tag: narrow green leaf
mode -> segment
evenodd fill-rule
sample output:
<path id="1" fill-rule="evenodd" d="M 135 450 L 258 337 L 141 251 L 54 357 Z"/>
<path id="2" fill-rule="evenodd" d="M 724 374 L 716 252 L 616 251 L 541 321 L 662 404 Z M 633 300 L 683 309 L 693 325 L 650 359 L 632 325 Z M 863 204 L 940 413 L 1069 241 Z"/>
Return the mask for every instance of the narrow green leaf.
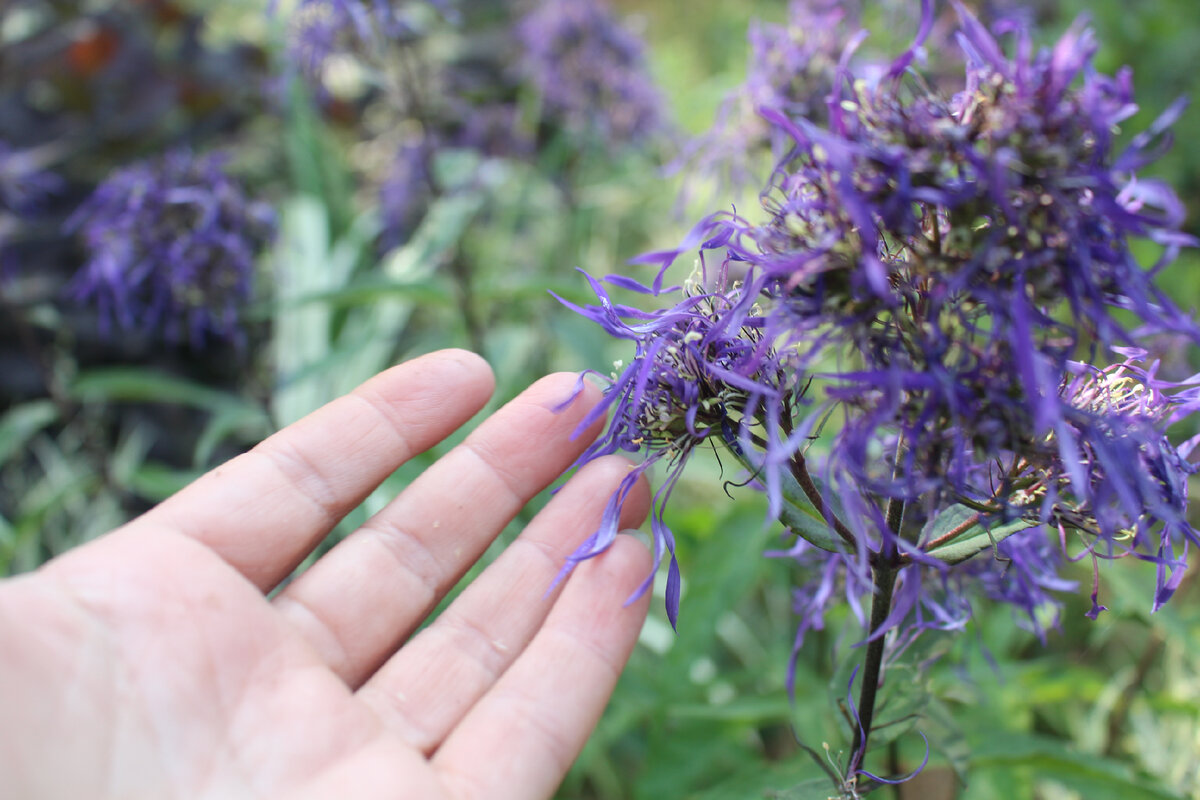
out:
<path id="1" fill-rule="evenodd" d="M 817 547 L 830 552 L 848 552 L 848 546 L 832 528 L 808 497 L 791 471 L 782 471 L 782 493 L 784 501 L 779 521 L 795 533 Z M 813 481 L 823 502 L 836 514 L 842 513 L 840 501 L 815 477 Z M 758 474 L 759 470 L 746 454 L 728 450 L 750 473 Z"/>
<path id="2" fill-rule="evenodd" d="M 130 486 L 133 474 L 143 465 L 152 445 L 152 436 L 143 423 L 134 423 L 131 427 L 122 432 L 121 439 L 108 457 L 107 470 L 115 486 L 123 489 Z"/>
<path id="3" fill-rule="evenodd" d="M 960 563 L 985 550 L 990 548 L 1012 535 L 1036 525 L 1036 521 L 1020 519 L 1010 522 L 986 527 L 981 524 L 968 525 L 961 533 L 950 540 L 928 551 L 928 554 L 948 564 Z M 960 504 L 955 504 L 942 511 L 922 532 L 921 541 L 932 541 L 952 532 L 957 528 L 969 522 L 976 512 L 968 507 Z"/>
<path id="4" fill-rule="evenodd" d="M 243 442 L 248 440 L 255 441 L 265 437 L 274 431 L 259 408 L 248 414 L 247 408 L 231 408 L 217 409 L 204 427 L 197 441 L 193 455 L 193 464 L 198 467 L 209 464 L 218 446 L 229 437 L 238 434 Z"/>
<path id="5" fill-rule="evenodd" d="M 235 394 L 215 389 L 193 381 L 137 367 L 117 367 L 91 370 L 80 374 L 69 388 L 70 396 L 82 401 L 168 403 L 212 411 L 236 411 L 266 423 L 266 413 L 255 404 Z"/>
<path id="6" fill-rule="evenodd" d="M 318 305 L 328 309 L 341 309 L 368 305 L 386 299 L 403 299 L 419 303 L 447 307 L 453 306 L 455 300 L 446 287 L 427 280 L 397 281 L 372 276 L 354 281 L 341 288 L 315 292 L 291 298 L 280 306 L 280 310 L 289 311 L 311 305 Z"/>
<path id="7" fill-rule="evenodd" d="M 810 500 L 794 476 L 789 472 L 785 472 L 782 483 L 783 497 L 784 501 L 781 513 L 780 521 L 798 535 L 817 547 L 830 552 L 848 552 L 849 548 L 845 541 L 839 536 Z M 836 515 L 840 506 L 829 491 L 821 491 L 821 484 L 816 483 L 822 499 Z"/>
<path id="8" fill-rule="evenodd" d="M 406 244 L 390 254 L 380 266 L 383 279 L 389 282 L 415 284 L 428 282 L 453 251 L 468 226 L 482 207 L 485 198 L 481 193 L 464 191 L 438 199 L 433 203 L 417 230 Z M 391 364 L 395 354 L 396 342 L 404 331 L 417 304 L 414 300 L 404 297 L 393 297 L 380 300 L 348 319 L 339 336 L 337 351 L 343 353 L 330 385 L 343 394 Z"/>
<path id="9" fill-rule="evenodd" d="M 930 541 L 943 536 L 962 524 L 978 513 L 974 509 L 962 504 L 954 504 L 943 509 L 931 520 L 925 525 L 921 533 L 920 541 Z"/>
<path id="10" fill-rule="evenodd" d="M 667 714 L 674 719 L 697 721 L 707 721 L 740 722 L 760 725 L 775 722 L 787 722 L 790 718 L 791 709 L 786 693 L 781 692 L 774 696 L 762 697 L 745 697 L 719 705 L 708 703 L 685 703 L 673 704 L 667 708 Z"/>
<path id="11" fill-rule="evenodd" d="M 764 793 L 764 797 L 770 800 L 842 800 L 845 796 L 838 788 L 834 786 L 828 777 L 810 779 L 784 790 L 769 790 Z"/>
<path id="12" fill-rule="evenodd" d="M 198 470 L 173 470 L 157 464 L 147 463 L 139 467 L 132 475 L 129 483 L 131 490 L 144 499 L 154 502 L 162 501 L 184 488 L 203 473 Z"/>
<path id="13" fill-rule="evenodd" d="M 283 148 L 286 154 L 293 184 L 300 193 L 320 201 L 323 217 L 330 225 L 335 235 L 339 234 L 349 226 L 354 216 L 354 179 L 343 155 L 344 148 L 340 147 L 317 111 L 314 101 L 303 80 L 293 77 L 287 85 L 287 110 L 288 124 L 284 127 Z"/>
<path id="14" fill-rule="evenodd" d="M 22 449 L 32 436 L 56 420 L 58 414 L 51 400 L 38 400 L 16 406 L 0 417 L 0 464 L 6 462 Z"/>
<path id="15" fill-rule="evenodd" d="M 988 768 L 1005 770 L 1022 767 L 1032 770 L 1039 778 L 1055 780 L 1083 794 L 1092 800 L 1182 800 L 1181 796 L 1149 778 L 1136 775 L 1123 764 L 1099 755 L 1075 752 L 1059 740 L 1046 737 L 1010 733 L 992 738 L 977 747 L 971 759 L 972 772 Z"/>

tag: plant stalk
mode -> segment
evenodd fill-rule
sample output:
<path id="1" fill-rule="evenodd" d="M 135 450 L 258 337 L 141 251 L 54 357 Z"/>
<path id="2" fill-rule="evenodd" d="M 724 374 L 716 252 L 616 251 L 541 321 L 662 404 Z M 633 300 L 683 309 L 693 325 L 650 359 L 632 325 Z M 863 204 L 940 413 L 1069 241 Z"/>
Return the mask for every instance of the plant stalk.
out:
<path id="1" fill-rule="evenodd" d="M 886 635 L 880 634 L 868 642 L 864 664 L 858 706 L 858 724 L 855 731 L 847 777 L 852 776 L 861 766 L 865 755 L 872 726 L 885 648 Z M 869 631 L 872 636 L 881 628 L 890 613 L 895 584 L 899 569 L 889 564 L 882 564 L 874 569 L 875 578 Z"/>

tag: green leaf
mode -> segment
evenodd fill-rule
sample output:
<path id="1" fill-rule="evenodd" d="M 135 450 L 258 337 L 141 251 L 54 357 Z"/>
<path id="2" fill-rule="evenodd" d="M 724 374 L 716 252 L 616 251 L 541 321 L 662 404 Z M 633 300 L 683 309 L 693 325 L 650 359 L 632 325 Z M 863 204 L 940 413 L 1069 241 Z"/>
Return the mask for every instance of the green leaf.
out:
<path id="1" fill-rule="evenodd" d="M 832 784 L 829 777 L 807 780 L 785 790 L 768 790 L 763 796 L 772 800 L 840 800 L 845 796 Z"/>
<path id="2" fill-rule="evenodd" d="M 6 462 L 22 449 L 30 438 L 57 419 L 57 411 L 51 400 L 38 400 L 16 406 L 0 417 L 0 464 Z"/>
<path id="3" fill-rule="evenodd" d="M 428 280 L 395 281 L 373 276 L 355 280 L 341 288 L 314 292 L 289 298 L 278 310 L 288 311 L 311 305 L 318 305 L 330 310 L 349 308 L 368 305 L 379 301 L 397 298 L 416 302 L 425 305 L 436 305 L 442 307 L 452 307 L 456 301 L 447 287 Z"/>
<path id="4" fill-rule="evenodd" d="M 770 798 L 778 800 L 844 800 L 831 777 L 823 772 L 806 754 L 798 753 L 781 762 L 749 763 L 741 765 L 726 778 L 709 784 L 705 791 L 685 796 L 699 800 L 726 800 L 730 798 Z M 674 792 L 663 796 L 681 796 Z"/>
<path id="5" fill-rule="evenodd" d="M 791 708 L 785 691 L 772 696 L 740 698 L 731 702 L 718 705 L 706 702 L 673 704 L 667 708 L 667 715 L 676 720 L 738 722 L 759 725 L 789 721 Z"/>
<path id="6" fill-rule="evenodd" d="M 156 464 L 147 463 L 139 467 L 132 475 L 129 483 L 131 490 L 144 499 L 154 502 L 160 502 L 181 490 L 201 475 L 202 471 L 179 471 Z"/>
<path id="7" fill-rule="evenodd" d="M 228 438 L 236 434 L 243 441 L 256 441 L 270 434 L 273 430 L 262 411 L 256 408 L 252 413 L 242 408 L 221 408 L 214 412 L 197 440 L 193 456 L 193 465 L 199 467 L 211 463 L 217 447 Z"/>
<path id="8" fill-rule="evenodd" d="M 928 554 L 948 564 L 960 563 L 983 551 L 988 549 L 1014 534 L 1037 525 L 1036 521 L 1022 519 L 987 527 L 981 524 L 970 525 L 950 540 L 928 551 Z M 968 522 L 978 513 L 965 505 L 956 504 L 944 509 L 921 533 L 921 541 L 934 541 Z"/>
<path id="9" fill-rule="evenodd" d="M 294 76 L 287 85 L 287 111 L 288 123 L 285 127 L 282 145 L 287 158 L 293 184 L 300 193 L 319 201 L 323 217 L 335 235 L 346 229 L 354 218 L 354 179 L 343 155 L 344 151 L 323 121 L 303 80 Z"/>
<path id="10" fill-rule="evenodd" d="M 766 539 L 760 507 L 747 503 L 729 506 L 729 511 L 717 518 L 711 510 L 703 515 L 707 531 L 692 531 L 706 536 L 695 544 L 684 566 L 703 565 L 708 568 L 689 570 L 686 597 L 681 606 L 676 643 L 667 656 L 659 690 L 667 697 L 691 693 L 693 687 L 680 683 L 675 676 L 686 673 L 697 653 L 711 652 L 717 641 L 716 621 L 750 590 L 766 568 L 768 562 L 761 555 L 762 545 Z M 687 533 L 688 520 L 681 520 L 680 535 Z"/>
<path id="11" fill-rule="evenodd" d="M 849 552 L 849 546 L 833 529 L 810 500 L 794 475 L 789 471 L 782 471 L 782 487 L 783 503 L 779 520 L 795 534 L 805 539 L 818 548 L 831 552 Z M 839 500 L 819 479 L 811 478 L 822 500 L 833 513 L 840 516 L 844 513 Z M 746 454 L 729 449 L 732 455 L 751 473 L 758 474 L 759 469 Z"/>
<path id="12" fill-rule="evenodd" d="M 923 719 L 917 724 L 917 729 L 924 734 L 932 751 L 942 756 L 948 763 L 960 783 L 966 785 L 971 754 L 971 750 L 966 737 L 947 704 L 936 697 L 931 697 L 923 713 Z"/>
<path id="13" fill-rule="evenodd" d="M 893 665 L 888 668 L 887 677 L 878 696 L 870 743 L 872 750 L 898 739 L 915 729 L 919 730 L 922 716 L 933 696 L 926 678 L 918 669 L 911 665 Z"/>
<path id="14" fill-rule="evenodd" d="M 348 319 L 339 336 L 337 350 L 342 356 L 329 384 L 340 394 L 350 391 L 360 383 L 390 365 L 395 357 L 396 342 L 405 330 L 417 303 L 410 298 L 393 297 L 380 300 Z M 391 253 L 380 266 L 384 280 L 395 283 L 416 284 L 429 281 L 455 248 L 467 227 L 482 207 L 484 199 L 483 194 L 465 191 L 436 200 L 407 244 Z"/>
<path id="15" fill-rule="evenodd" d="M 70 395 L 75 399 L 87 402 L 133 402 L 177 404 L 214 412 L 237 412 L 247 418 L 267 424 L 266 414 L 259 406 L 237 395 L 216 389 L 185 379 L 137 367 L 117 367 L 96 369 L 81 373 L 69 388 Z"/>
<path id="16" fill-rule="evenodd" d="M 338 291 L 348 283 L 373 235 L 374 223 L 368 219 L 361 220 L 339 241 L 334 243 L 324 208 L 312 197 L 293 197 L 281 209 L 280 235 L 273 253 L 276 292 L 272 310 L 272 355 L 278 377 L 278 385 L 272 397 L 272 415 L 282 425 L 289 424 L 336 396 L 341 386 L 332 386 L 327 373 L 309 378 L 303 373 L 330 357 L 334 327 L 333 309 L 322 303 L 304 302 L 308 298 Z"/>
<path id="17" fill-rule="evenodd" d="M 810 500 L 795 477 L 789 472 L 785 472 L 782 483 L 783 497 L 784 501 L 779 521 L 815 546 L 830 552 L 840 553 L 849 552 L 849 546 L 834 530 Z M 822 500 L 837 515 L 840 505 L 832 494 L 814 479 Z"/>
<path id="18" fill-rule="evenodd" d="M 1118 762 L 1100 755 L 1075 752 L 1057 739 L 1030 735 L 1008 734 L 997 736 L 978 746 L 971 759 L 972 773 L 985 769 L 1010 770 L 1016 768 L 1028 768 L 1040 779 L 1051 779 L 1079 792 L 1091 800 L 1182 800 L 1181 796 L 1149 778 L 1139 776 Z"/>
<path id="19" fill-rule="evenodd" d="M 737 776 L 746 791 L 714 791 L 709 794 L 695 794 L 680 787 L 710 787 L 731 779 L 747 764 L 750 749 L 742 740 L 732 745 L 721 734 L 730 727 L 741 728 L 745 721 L 694 717 L 698 705 L 707 702 L 704 688 L 685 677 L 699 654 L 720 652 L 718 620 L 750 594 L 773 564 L 760 555 L 767 535 L 763 527 L 763 510 L 759 501 L 732 505 L 729 513 L 721 514 L 712 507 L 673 511 L 671 525 L 677 536 L 686 579 L 675 641 L 646 676 L 645 695 L 635 702 L 641 728 L 648 729 L 645 763 L 674 765 L 673 771 L 651 770 L 640 777 L 631 795 L 639 800 L 678 796 L 701 797 L 759 797 L 764 786 L 784 786 L 808 775 L 768 782 L 757 764 Z"/>
<path id="20" fill-rule="evenodd" d="M 108 458 L 107 471 L 114 485 L 122 489 L 130 487 L 133 476 L 143 465 L 152 445 L 152 437 L 145 424 L 135 423 L 121 434 L 121 438 Z"/>

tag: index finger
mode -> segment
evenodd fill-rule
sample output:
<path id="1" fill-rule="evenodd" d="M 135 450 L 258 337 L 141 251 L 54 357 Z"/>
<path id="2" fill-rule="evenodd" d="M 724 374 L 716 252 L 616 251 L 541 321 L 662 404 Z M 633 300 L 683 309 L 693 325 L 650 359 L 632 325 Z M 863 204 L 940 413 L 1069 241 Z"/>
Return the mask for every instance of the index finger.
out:
<path id="1" fill-rule="evenodd" d="M 463 350 L 444 350 L 408 361 L 376 376 L 351 393 L 328 404 L 263 441 L 257 447 L 216 468 L 129 525 L 172 529 L 203 542 L 265 592 L 287 576 L 334 526 L 402 463 L 439 442 L 477 413 L 489 399 L 494 384 L 490 369 L 481 357 Z"/>

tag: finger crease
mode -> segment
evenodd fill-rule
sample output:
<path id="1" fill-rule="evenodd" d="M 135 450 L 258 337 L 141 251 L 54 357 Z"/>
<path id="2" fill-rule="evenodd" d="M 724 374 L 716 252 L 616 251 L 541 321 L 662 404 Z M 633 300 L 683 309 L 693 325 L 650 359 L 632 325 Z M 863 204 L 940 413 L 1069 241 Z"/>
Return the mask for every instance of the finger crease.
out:
<path id="1" fill-rule="evenodd" d="M 375 534 L 366 536 L 364 540 L 376 542 L 392 559 L 401 572 L 411 575 L 427 594 L 423 608 L 429 609 L 442 594 L 442 585 L 449 573 L 427 545 L 411 531 L 392 522 L 381 513 L 368 520 L 360 530 L 360 534 Z"/>
<path id="2" fill-rule="evenodd" d="M 468 657 L 483 669 L 492 684 L 496 681 L 514 656 L 513 650 L 494 637 L 484 628 L 469 618 L 448 611 L 440 616 L 435 626 L 445 626 L 442 631 L 454 640 L 455 649 Z"/>
<path id="3" fill-rule="evenodd" d="M 615 661 L 606 650 L 587 637 L 581 636 L 568 628 L 547 626 L 542 633 L 551 637 L 555 637 L 565 640 L 568 647 L 583 650 L 606 668 L 615 682 L 622 671 L 624 665 Z"/>
<path id="4" fill-rule="evenodd" d="M 530 537 L 518 536 L 509 547 L 510 550 L 518 546 L 532 549 L 543 557 L 547 564 L 556 572 L 561 569 L 566 562 L 566 554 L 548 542 Z"/>
<path id="5" fill-rule="evenodd" d="M 403 452 L 402 456 L 396 459 L 397 463 L 405 462 L 417 453 L 418 449 L 405 431 L 411 427 L 412 419 L 421 417 L 420 413 L 415 414 L 404 417 L 395 417 L 386 410 L 393 405 L 387 401 L 377 392 L 366 387 L 361 387 L 348 396 L 366 405 L 375 415 L 383 420 L 387 427 L 396 437 Z"/>
<path id="6" fill-rule="evenodd" d="M 549 723 L 545 714 L 537 711 L 545 706 L 546 698 L 523 691 L 515 686 L 508 687 L 504 695 L 497 698 L 498 701 L 509 706 L 511 717 L 515 717 L 516 721 L 510 724 L 510 729 L 514 729 L 523 721 L 532 735 L 542 740 L 544 750 L 553 761 L 559 773 L 565 774 L 573 762 L 573 754 L 563 747 L 562 733 Z"/>
<path id="7" fill-rule="evenodd" d="M 409 713 L 407 696 L 397 690 L 386 690 L 372 683 L 367 683 L 358 692 L 358 699 L 366 704 L 376 715 L 380 714 L 380 703 L 386 708 L 384 723 L 387 730 L 398 734 L 405 743 L 427 752 L 437 740 L 432 731 L 422 724 Z"/>
<path id="8" fill-rule="evenodd" d="M 327 526 L 335 525 L 345 513 L 341 503 L 337 503 L 337 494 L 325 476 L 320 472 L 318 464 L 306 456 L 304 452 L 287 443 L 285 439 L 278 439 L 269 447 L 250 451 L 248 455 L 260 455 L 280 474 L 296 494 L 304 498 L 321 513 Z"/>
<path id="9" fill-rule="evenodd" d="M 463 442 L 461 446 L 465 452 L 470 454 L 484 465 L 490 475 L 494 477 L 506 492 L 512 505 L 518 507 L 524 505 L 528 498 L 525 492 L 521 491 L 522 481 L 515 475 L 509 471 L 502 468 L 488 458 L 480 448 L 468 440 Z"/>
<path id="10" fill-rule="evenodd" d="M 326 622 L 319 611 L 294 594 L 284 593 L 275 598 L 274 604 L 288 616 L 291 624 L 299 630 L 323 659 L 339 675 L 347 674 L 351 664 L 348 650 L 333 626 Z M 297 624 L 301 618 L 305 622 Z"/>

